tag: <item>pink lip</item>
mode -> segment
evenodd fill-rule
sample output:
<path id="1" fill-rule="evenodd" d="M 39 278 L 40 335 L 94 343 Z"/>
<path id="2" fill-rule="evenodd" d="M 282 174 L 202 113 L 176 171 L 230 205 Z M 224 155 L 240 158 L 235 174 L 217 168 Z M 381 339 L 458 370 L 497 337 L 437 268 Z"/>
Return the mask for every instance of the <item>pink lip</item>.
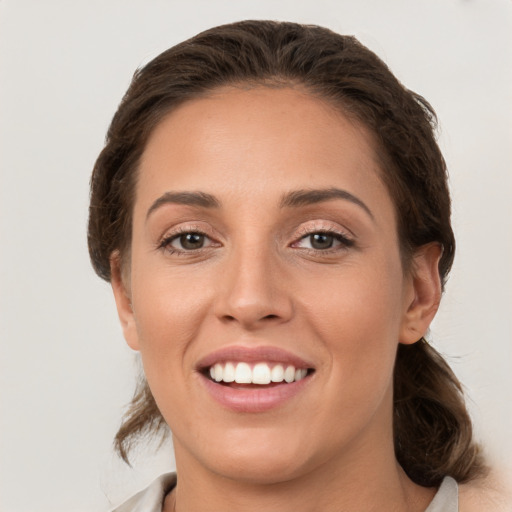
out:
<path id="1" fill-rule="evenodd" d="M 211 353 L 198 362 L 197 368 L 201 370 L 212 366 L 217 363 L 230 361 L 235 362 L 245 362 L 250 363 L 263 362 L 278 363 L 286 365 L 293 365 L 296 369 L 303 368 L 314 368 L 313 364 L 292 353 L 280 348 L 269 346 L 248 347 L 242 346 L 229 346 Z"/>
<path id="2" fill-rule="evenodd" d="M 203 371 L 216 363 L 229 361 L 236 362 L 241 361 L 249 363 L 264 362 L 295 366 L 296 369 L 303 368 L 315 368 L 312 364 L 297 356 L 285 350 L 269 346 L 252 347 L 236 346 L 230 346 L 211 353 L 199 361 L 197 367 L 199 371 L 199 377 L 202 384 L 213 399 L 226 408 L 235 412 L 256 413 L 263 412 L 283 405 L 306 388 L 313 378 L 311 374 L 303 379 L 292 383 L 276 383 L 266 386 L 255 385 L 250 387 L 243 386 L 239 387 L 225 385 L 212 381 Z"/>
<path id="3" fill-rule="evenodd" d="M 308 376 L 301 380 L 291 383 L 283 383 L 275 384 L 270 387 L 263 386 L 242 388 L 237 388 L 224 385 L 214 382 L 202 374 L 199 374 L 201 382 L 209 393 L 218 403 L 226 408 L 236 412 L 254 413 L 258 413 L 279 407 L 302 391 L 311 382 L 311 377 Z"/>

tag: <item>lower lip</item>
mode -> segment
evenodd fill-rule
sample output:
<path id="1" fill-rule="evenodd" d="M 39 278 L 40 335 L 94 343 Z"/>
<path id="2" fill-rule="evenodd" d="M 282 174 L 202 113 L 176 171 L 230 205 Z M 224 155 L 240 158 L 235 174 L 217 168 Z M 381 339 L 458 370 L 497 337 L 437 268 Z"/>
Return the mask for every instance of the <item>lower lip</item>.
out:
<path id="1" fill-rule="evenodd" d="M 308 376 L 298 381 L 291 383 L 285 383 L 269 387 L 263 386 L 260 388 L 237 388 L 219 384 L 202 375 L 201 380 L 209 393 L 216 401 L 226 408 L 236 412 L 257 413 L 267 411 L 281 406 L 305 389 L 312 377 Z"/>

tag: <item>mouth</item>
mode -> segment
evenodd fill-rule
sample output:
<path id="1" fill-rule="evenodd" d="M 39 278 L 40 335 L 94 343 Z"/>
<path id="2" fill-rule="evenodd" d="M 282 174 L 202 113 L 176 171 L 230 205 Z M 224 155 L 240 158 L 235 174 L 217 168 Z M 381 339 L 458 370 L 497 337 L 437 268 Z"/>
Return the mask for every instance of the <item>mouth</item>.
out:
<path id="1" fill-rule="evenodd" d="M 315 372 L 313 368 L 297 367 L 291 364 L 283 364 L 268 362 L 259 362 L 255 363 L 227 361 L 229 362 L 219 362 L 203 370 L 203 374 L 212 381 L 224 385 L 228 385 L 232 387 L 237 387 L 237 385 L 252 385 L 256 387 L 266 386 L 280 384 L 289 384 L 300 381 Z"/>
<path id="2" fill-rule="evenodd" d="M 315 369 L 313 365 L 286 351 L 272 347 L 258 347 L 249 349 L 245 347 L 229 347 L 208 356 L 200 362 L 197 368 L 206 389 L 212 398 L 225 407 L 236 412 L 262 412 L 282 405 L 305 389 L 315 373 Z"/>

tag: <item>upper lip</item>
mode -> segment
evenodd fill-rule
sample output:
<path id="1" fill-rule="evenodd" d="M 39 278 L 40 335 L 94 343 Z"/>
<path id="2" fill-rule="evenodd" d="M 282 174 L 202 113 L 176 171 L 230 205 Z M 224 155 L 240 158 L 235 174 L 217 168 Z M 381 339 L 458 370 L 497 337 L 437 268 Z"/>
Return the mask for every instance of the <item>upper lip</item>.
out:
<path id="1" fill-rule="evenodd" d="M 250 347 L 238 345 L 228 346 L 213 352 L 200 359 L 197 365 L 198 369 L 203 369 L 208 368 L 219 362 L 246 362 L 250 363 L 265 362 L 280 364 L 292 365 L 297 369 L 307 369 L 314 368 L 313 364 L 298 356 L 286 350 L 272 346 L 264 346 Z"/>

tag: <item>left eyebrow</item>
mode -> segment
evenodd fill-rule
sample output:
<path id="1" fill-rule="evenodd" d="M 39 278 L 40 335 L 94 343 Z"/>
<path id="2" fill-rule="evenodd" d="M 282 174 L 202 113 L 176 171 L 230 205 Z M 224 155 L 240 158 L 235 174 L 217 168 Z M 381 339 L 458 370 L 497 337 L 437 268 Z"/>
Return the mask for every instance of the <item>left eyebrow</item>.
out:
<path id="1" fill-rule="evenodd" d="M 188 191 L 181 192 L 167 192 L 154 201 L 148 210 L 146 216 L 146 221 L 154 211 L 166 204 L 177 204 L 195 206 L 206 208 L 218 208 L 220 205 L 217 199 L 213 195 L 202 192 Z"/>
<path id="2" fill-rule="evenodd" d="M 298 207 L 339 199 L 345 200 L 357 205 L 360 207 L 374 220 L 374 216 L 368 206 L 363 201 L 346 190 L 335 188 L 328 188 L 326 189 L 306 189 L 298 190 L 287 193 L 281 198 L 280 205 L 281 208 L 290 207 Z"/>

